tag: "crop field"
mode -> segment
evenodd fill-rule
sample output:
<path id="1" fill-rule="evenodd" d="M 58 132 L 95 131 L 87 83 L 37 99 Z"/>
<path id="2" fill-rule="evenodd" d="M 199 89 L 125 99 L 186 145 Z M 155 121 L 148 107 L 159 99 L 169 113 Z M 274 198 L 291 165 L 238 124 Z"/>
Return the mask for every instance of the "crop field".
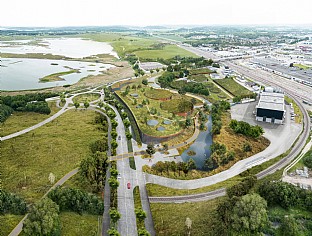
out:
<path id="1" fill-rule="evenodd" d="M 56 181 L 75 168 L 79 165 L 80 161 L 90 153 L 89 148 L 90 143 L 103 137 L 107 134 L 98 130 L 94 123 L 94 119 L 96 115 L 94 111 L 83 110 L 79 111 L 71 110 L 65 113 L 53 121 L 33 131 L 9 140 L 1 142 L 1 155 L 0 157 L 3 187 L 7 190 L 25 197 L 28 202 L 33 202 L 41 198 L 48 189 L 52 186 L 48 179 L 49 174 L 52 173 L 56 176 Z"/>

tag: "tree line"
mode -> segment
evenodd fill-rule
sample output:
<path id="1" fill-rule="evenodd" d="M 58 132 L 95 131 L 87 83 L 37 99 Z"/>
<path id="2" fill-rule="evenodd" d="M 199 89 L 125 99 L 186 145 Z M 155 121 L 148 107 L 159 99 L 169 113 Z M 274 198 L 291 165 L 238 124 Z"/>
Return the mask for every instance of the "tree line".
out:
<path id="1" fill-rule="evenodd" d="M 20 111 L 25 112 L 25 111 L 45 114 L 49 114 L 51 113 L 51 109 L 49 108 L 48 103 L 44 99 L 48 98 L 59 95 L 55 93 L 32 93 L 30 94 L 11 96 L 1 96 L 0 99 L 1 110 L 0 113 L 0 122 L 4 122 L 13 111 Z"/>
<path id="2" fill-rule="evenodd" d="M 211 108 L 212 126 L 212 135 L 220 134 L 221 128 L 222 128 L 222 124 L 221 117 L 222 113 L 230 109 L 230 103 L 222 100 L 222 101 L 217 102 L 212 104 Z"/>

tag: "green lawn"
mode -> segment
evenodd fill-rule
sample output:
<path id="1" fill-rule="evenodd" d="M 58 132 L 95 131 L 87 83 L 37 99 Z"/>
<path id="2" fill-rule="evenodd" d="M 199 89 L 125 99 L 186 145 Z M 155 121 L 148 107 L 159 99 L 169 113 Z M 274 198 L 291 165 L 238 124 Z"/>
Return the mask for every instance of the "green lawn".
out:
<path id="1" fill-rule="evenodd" d="M 236 82 L 233 78 L 226 78 L 222 79 L 217 79 L 213 81 L 222 87 L 234 96 L 249 96 L 253 94 L 254 93 L 250 91 Z"/>
<path id="2" fill-rule="evenodd" d="M 4 215 L 0 215 L 0 236 L 5 236 L 9 235 L 9 234 L 16 226 L 24 216 L 25 215 L 15 215 L 8 214 Z"/>
<path id="3" fill-rule="evenodd" d="M 61 226 L 61 235 L 64 236 L 97 236 L 101 234 L 102 215 L 98 216 L 96 215 L 84 214 L 80 215 L 76 213 L 72 212 L 63 212 L 60 214 Z"/>
<path id="4" fill-rule="evenodd" d="M 48 180 L 49 173 L 53 173 L 56 177 L 56 181 L 62 177 L 67 173 L 77 167 L 82 159 L 89 154 L 89 144 L 94 141 L 104 136 L 104 132 L 99 131 L 94 123 L 94 119 L 96 115 L 93 111 L 84 110 L 80 111 L 70 110 L 65 113 L 53 121 L 33 131 L 15 138 L 1 142 L 1 154 L 0 159 L 2 171 L 2 180 L 4 189 L 18 194 L 26 198 L 27 202 L 33 202 L 41 198 L 44 194 L 51 186 Z"/>
<path id="5" fill-rule="evenodd" d="M 167 45 L 163 48 L 158 50 L 141 50 L 135 51 L 135 55 L 136 55 L 140 58 L 144 58 L 155 59 L 159 58 L 168 59 L 172 58 L 176 56 L 187 57 L 198 57 L 198 56 L 175 45 Z"/>
<path id="6" fill-rule="evenodd" d="M 191 235 L 202 236 L 216 235 L 212 234 L 212 230 L 216 225 L 215 215 L 214 217 L 216 207 L 219 199 L 214 200 L 201 202 L 192 203 L 170 204 L 151 203 L 151 209 L 156 232 L 156 236 L 167 236 L 171 235 L 178 236 L 185 236 L 185 222 L 187 217 L 191 219 L 192 223 Z"/>
<path id="7" fill-rule="evenodd" d="M 82 103 L 86 102 L 86 101 L 90 103 L 91 102 L 96 100 L 100 98 L 100 95 L 98 94 L 92 93 L 88 93 L 86 94 L 82 94 L 77 96 L 73 98 L 73 102 L 76 103 L 74 102 Z"/>
<path id="8" fill-rule="evenodd" d="M 4 136 L 20 131 L 24 129 L 32 126 L 46 119 L 54 114 L 61 109 L 56 107 L 56 103 L 55 101 L 53 102 L 49 102 L 49 106 L 51 110 L 51 112 L 49 115 L 41 114 L 33 112 L 14 112 L 4 123 L 0 123 L 0 137 Z"/>

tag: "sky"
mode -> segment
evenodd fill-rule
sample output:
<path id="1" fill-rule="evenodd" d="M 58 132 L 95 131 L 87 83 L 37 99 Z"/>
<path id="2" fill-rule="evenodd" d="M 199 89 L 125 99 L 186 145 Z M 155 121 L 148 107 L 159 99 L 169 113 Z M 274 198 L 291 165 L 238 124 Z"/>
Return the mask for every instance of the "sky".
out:
<path id="1" fill-rule="evenodd" d="M 7 0 L 1 1 L 0 10 L 0 26 L 13 26 L 22 27 L 26 26 L 35 27 L 83 26 L 131 25 L 136 26 L 165 25 L 213 25 L 218 24 L 222 25 L 251 24 L 269 25 L 302 24 L 312 24 L 312 0 L 262 0 L 258 1 L 250 0 L 194 0 L 190 1 L 184 0 L 159 0 L 155 1 L 141 0 Z"/>

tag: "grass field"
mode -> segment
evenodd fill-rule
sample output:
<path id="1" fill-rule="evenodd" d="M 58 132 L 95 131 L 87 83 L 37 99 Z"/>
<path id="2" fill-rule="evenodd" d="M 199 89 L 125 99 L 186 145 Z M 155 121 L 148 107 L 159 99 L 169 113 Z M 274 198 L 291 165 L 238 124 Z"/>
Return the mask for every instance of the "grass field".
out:
<path id="1" fill-rule="evenodd" d="M 178 236 L 182 236 L 186 235 L 185 230 L 185 222 L 187 217 L 191 219 L 192 223 L 191 235 L 202 236 L 207 236 L 211 235 L 211 229 L 215 227 L 215 212 L 218 201 L 219 203 L 219 198 L 214 200 L 201 202 L 191 203 L 171 204 L 167 204 L 151 203 L 151 209 L 157 236 L 167 236 L 171 235 Z"/>
<path id="2" fill-rule="evenodd" d="M 193 57 L 199 57 L 194 54 L 187 51 L 175 45 L 165 45 L 162 49 L 157 49 L 157 45 L 161 40 L 157 38 L 147 37 L 138 37 L 132 34 L 128 33 L 121 34 L 111 33 L 113 34 L 107 33 L 103 33 L 99 34 L 86 34 L 79 37 L 89 38 L 96 41 L 105 42 L 109 42 L 113 47 L 120 57 L 124 57 L 128 54 L 134 54 L 141 58 L 145 58 L 154 59 L 161 58 L 168 59 L 178 55 L 182 56 Z"/>
<path id="3" fill-rule="evenodd" d="M 185 41 L 185 38 L 178 36 L 180 35 L 172 34 L 161 34 L 158 36 L 165 39 L 172 40 L 181 42 Z"/>
<path id="4" fill-rule="evenodd" d="M 176 56 L 187 57 L 198 57 L 198 56 L 175 45 L 167 45 L 163 48 L 158 50 L 141 50 L 135 51 L 135 55 L 136 55 L 140 58 L 144 58 L 155 59 L 159 58 L 168 59 L 172 58 Z"/>
<path id="5" fill-rule="evenodd" d="M 92 93 L 89 93 L 85 94 L 77 95 L 77 96 L 73 98 L 73 102 L 76 103 L 74 102 L 82 103 L 86 102 L 86 101 L 90 103 L 91 102 L 96 100 L 100 98 L 100 95 L 98 94 Z"/>
<path id="6" fill-rule="evenodd" d="M 25 216 L 23 215 L 15 215 L 7 214 L 5 215 L 0 215 L 0 236 L 5 236 L 9 235 L 9 234 L 16 226 L 19 222 Z"/>
<path id="7" fill-rule="evenodd" d="M 56 181 L 62 177 L 67 173 L 77 167 L 82 159 L 89 154 L 89 144 L 105 135 L 97 129 L 94 123 L 95 112 L 86 110 L 78 111 L 70 110 L 55 120 L 33 131 L 15 138 L 1 142 L 1 155 L 0 157 L 3 187 L 7 190 L 18 194 L 26 198 L 28 202 L 33 202 L 39 199 L 52 186 L 48 180 L 49 173 L 53 173 L 56 177 Z"/>
<path id="8" fill-rule="evenodd" d="M 4 123 L 0 123 L 0 137 L 5 136 L 19 131 L 34 125 L 46 119 L 54 114 L 58 111 L 60 110 L 60 109 L 56 107 L 56 102 L 54 101 L 55 102 L 50 102 L 48 103 L 51 110 L 51 112 L 49 115 L 41 114 L 33 112 L 14 112 Z"/>
<path id="9" fill-rule="evenodd" d="M 235 82 L 233 78 L 226 78 L 222 79 L 217 79 L 213 81 L 216 83 L 226 90 L 234 96 L 250 96 L 254 93 L 250 91 L 236 82 Z"/>
<path id="10" fill-rule="evenodd" d="M 60 214 L 61 226 L 61 235 L 64 236 L 83 236 L 81 235 L 90 236 L 96 236 L 100 235 L 101 229 L 102 219 L 102 215 L 98 216 L 96 215 L 84 214 L 80 215 L 76 213 L 72 212 L 63 212 Z"/>

